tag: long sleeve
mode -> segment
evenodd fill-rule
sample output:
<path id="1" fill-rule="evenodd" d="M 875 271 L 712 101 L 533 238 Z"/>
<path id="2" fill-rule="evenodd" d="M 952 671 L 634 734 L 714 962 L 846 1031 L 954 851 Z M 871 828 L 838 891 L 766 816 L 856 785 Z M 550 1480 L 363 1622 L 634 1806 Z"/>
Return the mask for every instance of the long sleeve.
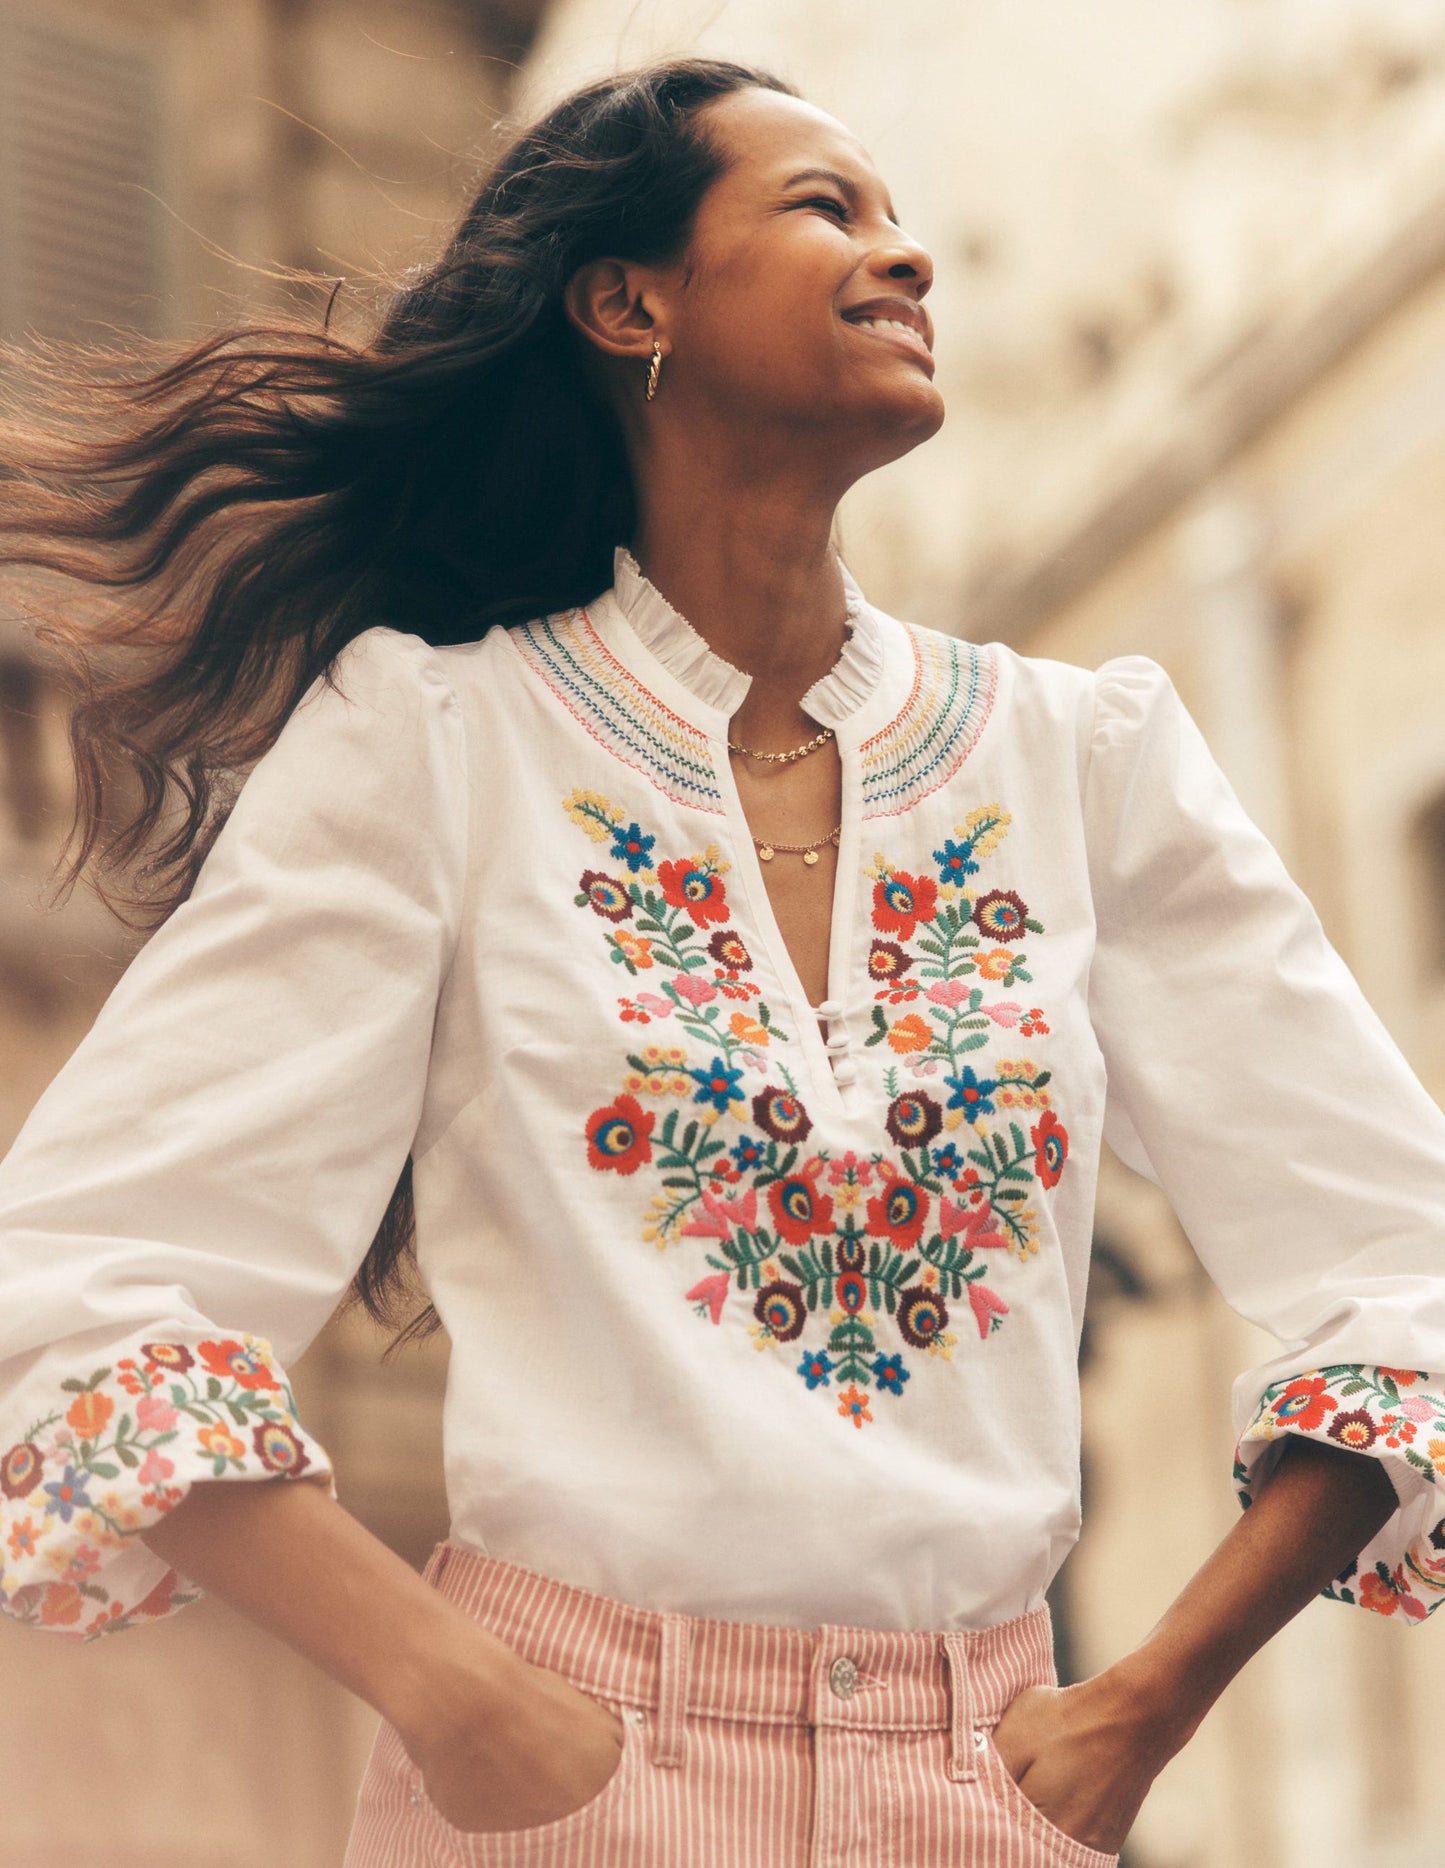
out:
<path id="1" fill-rule="evenodd" d="M 1382 1459 L 1397 1490 L 1397 1511 L 1325 1594 L 1409 1621 L 1423 1619 L 1445 1597 L 1445 1119 L 1382 1024 L 1270 842 L 1246 814 L 1162 667 L 1133 654 L 1099 667 L 1084 810 L 1098 926 L 1089 1002 L 1108 1077 L 1103 1134 L 1124 1161 L 1163 1188 L 1203 1265 L 1231 1307 L 1280 1339 L 1281 1354 L 1238 1377 L 1233 1390 L 1236 1495 L 1246 1507 L 1291 1433 L 1310 1435 Z"/>
<path id="2" fill-rule="evenodd" d="M 87 1640 L 175 1610 L 199 1595 L 139 1539 L 199 1479 L 335 1481 L 327 1453 L 300 1423 L 286 1372 L 332 1315 L 368 1248 L 411 1146 L 422 1110 L 438 997 L 460 927 L 467 872 L 468 786 L 463 717 L 439 655 L 417 638 L 378 626 L 348 644 L 333 666 L 337 687 L 318 676 L 249 776 L 188 897 L 132 960 L 87 1035 L 40 1099 L 0 1167 L 0 1608 L 28 1625 Z"/>

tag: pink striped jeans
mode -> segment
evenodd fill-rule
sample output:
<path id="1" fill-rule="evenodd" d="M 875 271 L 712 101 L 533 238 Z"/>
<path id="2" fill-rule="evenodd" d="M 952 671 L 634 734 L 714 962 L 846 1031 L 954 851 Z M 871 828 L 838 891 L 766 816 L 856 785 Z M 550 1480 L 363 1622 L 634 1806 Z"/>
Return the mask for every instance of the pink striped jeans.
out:
<path id="1" fill-rule="evenodd" d="M 990 1733 L 1013 1697 L 1028 1685 L 1057 1683 L 1047 1607 L 980 1631 L 894 1631 L 826 1624 L 810 1629 L 702 1618 L 630 1605 L 446 1540 L 434 1548 L 424 1578 L 532 1663 L 557 1671 L 620 1716 L 625 1736 L 618 1765 L 605 1786 L 581 1808 L 539 1826 L 502 1832 L 466 1832 L 451 1825 L 434 1806 L 394 1727 L 382 1721 L 361 1786 L 344 1868 L 889 1868 L 1110 1868 L 1119 1857 L 1084 1846 L 1057 1828 L 1027 1800 L 1002 1765 Z"/>

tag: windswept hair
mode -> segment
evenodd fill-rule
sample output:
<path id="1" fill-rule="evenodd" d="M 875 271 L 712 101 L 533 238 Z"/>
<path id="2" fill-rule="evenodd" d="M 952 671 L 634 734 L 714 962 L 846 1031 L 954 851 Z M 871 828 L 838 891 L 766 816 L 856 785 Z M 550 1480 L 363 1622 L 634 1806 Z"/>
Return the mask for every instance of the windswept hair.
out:
<path id="1" fill-rule="evenodd" d="M 62 900 L 83 874 L 122 921 L 153 929 L 185 899 L 235 797 L 235 779 L 271 746 L 295 704 L 350 640 L 379 621 L 445 645 L 586 601 L 611 583 L 614 545 L 631 539 L 636 503 L 619 420 L 584 371 L 584 339 L 564 313 L 563 290 L 578 266 L 603 255 L 661 266 L 685 254 L 699 203 L 726 163 L 695 114 L 702 105 L 749 86 L 799 95 L 771 72 L 730 61 L 688 56 L 592 82 L 556 104 L 503 149 L 437 262 L 403 279 L 366 342 L 351 341 L 295 316 L 222 328 L 178 352 L 48 345 L 5 347 L 6 403 L 0 429 L 0 568 L 29 565 L 69 580 L 70 595 L 26 602 L 71 684 L 76 810 L 60 859 Z M 391 1329 L 416 1295 L 410 1160 L 346 1298 Z M 395 1336 L 386 1353 L 441 1326 L 430 1303 Z M 145 886 L 123 894 L 112 879 L 126 875 Z M 77 585 L 102 601 L 76 607 Z"/>

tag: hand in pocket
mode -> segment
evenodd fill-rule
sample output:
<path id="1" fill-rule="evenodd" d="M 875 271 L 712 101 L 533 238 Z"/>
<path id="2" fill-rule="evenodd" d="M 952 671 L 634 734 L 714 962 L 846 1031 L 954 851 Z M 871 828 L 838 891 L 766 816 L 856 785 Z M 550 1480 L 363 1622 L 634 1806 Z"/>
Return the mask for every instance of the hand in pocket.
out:
<path id="1" fill-rule="evenodd" d="M 570 1816 L 602 1793 L 619 1767 L 626 1735 L 621 1720 L 614 1712 L 554 1671 L 519 1660 L 515 1670 L 508 1668 L 506 1689 L 484 1713 L 474 1713 L 412 1751 L 429 1801 L 450 1825 L 465 1832 L 499 1832 L 536 1827 Z"/>
<path id="2" fill-rule="evenodd" d="M 993 1733 L 993 1750 L 1024 1798 L 1057 1829 L 1086 1848 L 1110 1854 L 1120 1851 L 1155 1776 L 1166 1760 L 1143 1740 L 1132 1705 L 1102 1676 L 1066 1688 L 1039 1686 L 1024 1688 L 1007 1706 Z"/>

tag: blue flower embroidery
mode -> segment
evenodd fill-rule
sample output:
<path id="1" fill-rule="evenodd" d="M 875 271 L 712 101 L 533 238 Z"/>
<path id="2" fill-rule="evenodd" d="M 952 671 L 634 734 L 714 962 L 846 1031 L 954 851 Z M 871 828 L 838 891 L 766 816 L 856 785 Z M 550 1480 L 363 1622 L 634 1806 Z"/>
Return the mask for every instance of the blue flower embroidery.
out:
<path id="1" fill-rule="evenodd" d="M 614 827 L 614 841 L 610 853 L 613 860 L 625 862 L 632 873 L 636 874 L 643 868 L 652 866 L 650 854 L 656 840 L 654 835 L 645 835 L 637 823 L 633 821 L 624 828 L 619 825 Z"/>
<path id="2" fill-rule="evenodd" d="M 938 864 L 942 880 L 946 882 L 959 882 L 963 876 L 979 872 L 979 864 L 972 859 L 973 839 L 960 842 L 946 838 L 943 848 L 933 852 L 934 859 Z"/>
<path id="3" fill-rule="evenodd" d="M 688 1073 L 699 1086 L 692 1099 L 697 1103 L 710 1104 L 722 1113 L 726 1113 L 731 1103 L 743 1101 L 746 1095 L 738 1086 L 743 1075 L 742 1068 L 730 1068 L 722 1057 L 716 1056 L 706 1070 L 690 1068 Z"/>
<path id="4" fill-rule="evenodd" d="M 911 1372 L 903 1367 L 901 1354 L 895 1353 L 889 1356 L 878 1355 L 871 1366 L 877 1386 L 898 1394 L 902 1394 L 902 1384 L 911 1377 Z"/>
<path id="5" fill-rule="evenodd" d="M 948 1105 L 949 1109 L 962 1108 L 971 1123 L 980 1114 L 994 1114 L 995 1107 L 991 1099 L 992 1093 L 998 1086 L 997 1080 L 979 1078 L 971 1066 L 964 1066 L 961 1076 L 946 1076 L 944 1080 L 952 1091 Z"/>

